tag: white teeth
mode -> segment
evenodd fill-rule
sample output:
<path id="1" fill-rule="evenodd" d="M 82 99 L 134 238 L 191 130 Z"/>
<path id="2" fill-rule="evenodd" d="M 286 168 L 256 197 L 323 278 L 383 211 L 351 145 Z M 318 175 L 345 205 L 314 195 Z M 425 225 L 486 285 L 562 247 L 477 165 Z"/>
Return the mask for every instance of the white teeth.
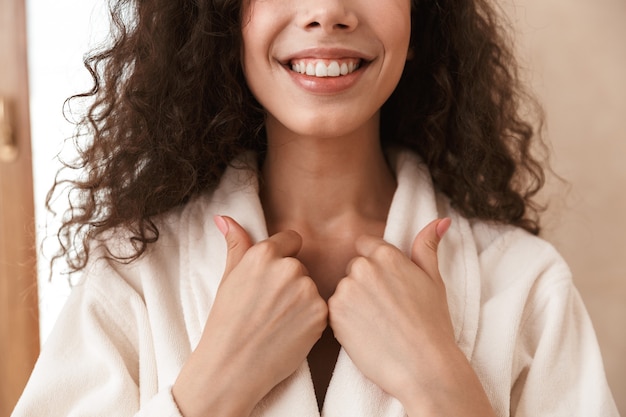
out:
<path id="1" fill-rule="evenodd" d="M 318 62 L 315 67 L 315 76 L 318 77 L 324 77 L 328 76 L 328 67 L 321 62 Z"/>
<path id="2" fill-rule="evenodd" d="M 332 77 L 336 77 L 340 75 L 341 73 L 340 67 L 339 65 L 336 61 L 332 61 L 327 68 L 327 75 Z"/>
<path id="3" fill-rule="evenodd" d="M 359 68 L 359 63 L 353 61 L 340 63 L 337 61 L 330 60 L 327 65 L 324 61 L 310 61 L 306 62 L 302 61 L 298 62 L 292 62 L 291 67 L 293 71 L 301 74 L 305 74 L 309 76 L 322 77 L 336 77 L 350 74 Z"/>

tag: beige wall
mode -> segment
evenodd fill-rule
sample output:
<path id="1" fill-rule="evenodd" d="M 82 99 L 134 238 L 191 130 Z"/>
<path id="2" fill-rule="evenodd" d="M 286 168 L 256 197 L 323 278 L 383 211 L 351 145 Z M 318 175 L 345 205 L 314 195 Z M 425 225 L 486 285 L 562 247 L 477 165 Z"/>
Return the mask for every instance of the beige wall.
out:
<path id="1" fill-rule="evenodd" d="M 554 200 L 546 216 L 544 236 L 555 244 L 570 264 L 577 284 L 594 322 L 603 353 L 609 381 L 621 414 L 626 416 L 626 0 L 506 0 L 504 6 L 518 30 L 518 44 L 523 63 L 529 69 L 531 82 L 547 111 L 547 136 L 553 147 L 553 168 L 569 182 L 569 189 L 555 181 L 549 188 Z"/>

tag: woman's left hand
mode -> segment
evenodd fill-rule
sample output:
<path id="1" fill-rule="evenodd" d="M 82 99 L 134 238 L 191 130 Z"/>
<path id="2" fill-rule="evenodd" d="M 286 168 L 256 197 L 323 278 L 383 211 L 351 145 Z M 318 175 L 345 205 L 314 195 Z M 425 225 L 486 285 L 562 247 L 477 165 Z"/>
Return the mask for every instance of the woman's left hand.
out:
<path id="1" fill-rule="evenodd" d="M 363 236 L 356 241 L 357 255 L 347 267 L 347 276 L 340 281 L 335 292 L 328 302 L 330 324 L 336 337 L 355 364 L 368 379 L 402 402 L 409 415 L 455 415 L 446 413 L 441 401 L 462 406 L 467 401 L 474 402 L 477 392 L 483 406 L 475 409 L 487 416 L 493 413 L 479 381 L 466 358 L 457 346 L 447 302 L 445 286 L 438 268 L 437 249 L 439 242 L 450 226 L 450 219 L 438 219 L 426 226 L 415 238 L 410 259 L 396 247 L 378 238 Z M 465 408 L 458 408 L 464 412 L 456 415 L 474 415 Z"/>

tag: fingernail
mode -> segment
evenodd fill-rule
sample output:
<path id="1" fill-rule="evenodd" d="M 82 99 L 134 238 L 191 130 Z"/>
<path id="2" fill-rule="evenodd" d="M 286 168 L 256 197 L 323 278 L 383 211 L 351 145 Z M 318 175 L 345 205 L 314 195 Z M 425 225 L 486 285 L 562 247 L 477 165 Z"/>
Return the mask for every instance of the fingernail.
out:
<path id="1" fill-rule="evenodd" d="M 224 236 L 226 236 L 229 230 L 229 228 L 228 224 L 225 219 L 221 216 L 219 215 L 215 215 L 213 219 L 215 224 L 220 231 Z"/>
<path id="2" fill-rule="evenodd" d="M 445 218 L 441 220 L 437 224 L 436 228 L 436 232 L 439 239 L 442 239 L 448 230 L 452 222 L 450 218 Z"/>

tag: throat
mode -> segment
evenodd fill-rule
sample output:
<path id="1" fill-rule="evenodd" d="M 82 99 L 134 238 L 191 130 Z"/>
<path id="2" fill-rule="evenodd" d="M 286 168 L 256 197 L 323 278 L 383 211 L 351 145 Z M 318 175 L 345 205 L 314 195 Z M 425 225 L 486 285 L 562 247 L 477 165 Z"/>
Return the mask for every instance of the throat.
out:
<path id="1" fill-rule="evenodd" d="M 327 327 L 318 341 L 311 350 L 307 358 L 316 395 L 319 410 L 321 412 L 340 350 L 341 346 L 335 338 L 331 328 Z"/>

